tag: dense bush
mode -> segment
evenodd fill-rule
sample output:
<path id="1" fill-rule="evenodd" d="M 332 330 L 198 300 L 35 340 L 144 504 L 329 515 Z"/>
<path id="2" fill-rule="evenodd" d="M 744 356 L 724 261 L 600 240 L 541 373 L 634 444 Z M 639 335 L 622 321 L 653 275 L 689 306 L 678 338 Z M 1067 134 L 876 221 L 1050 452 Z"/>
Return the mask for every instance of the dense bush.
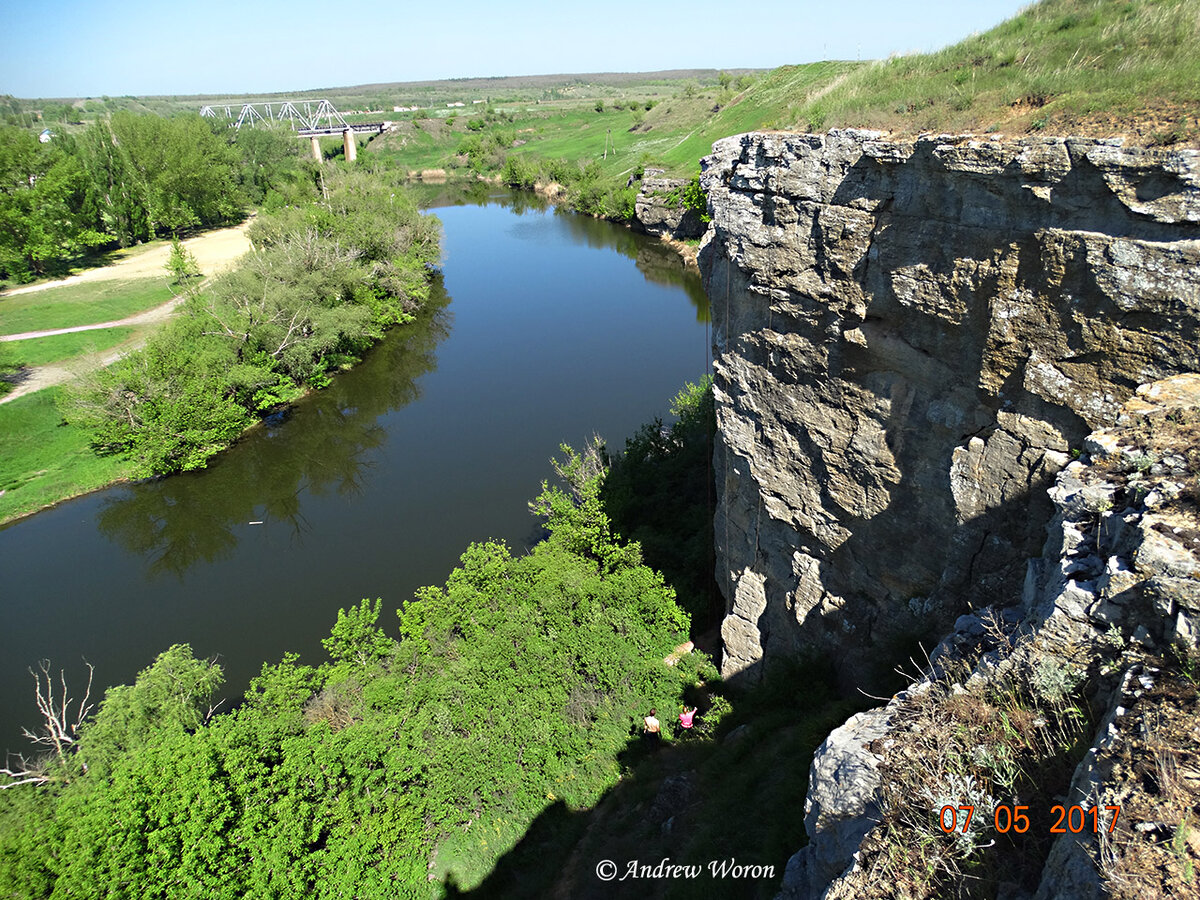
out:
<path id="1" fill-rule="evenodd" d="M 443 893 L 430 871 L 470 888 L 484 876 L 544 809 L 560 801 L 574 810 L 593 803 L 618 778 L 618 757 L 647 706 L 677 706 L 684 681 L 662 658 L 685 633 L 688 622 L 659 576 L 642 564 L 637 547 L 616 540 L 598 502 L 600 472 L 566 465 L 574 480 L 569 491 L 546 487 L 535 505 L 547 511 L 551 537 L 520 558 L 495 541 L 470 546 L 444 586 L 426 588 L 402 610 L 398 635 L 379 628 L 379 602 L 342 610 L 325 645 L 330 661 L 314 668 L 289 655 L 254 679 L 241 707 L 219 715 L 211 713 L 220 671 L 182 646 L 171 647 L 130 686 L 111 689 L 73 751 L 42 765 L 48 783 L 0 790 L 0 881 L 10 896 L 431 897 Z"/>
<path id="2" fill-rule="evenodd" d="M 330 373 L 359 359 L 386 327 L 404 322 L 427 297 L 429 267 L 439 259 L 437 221 L 423 216 L 398 188 L 377 177 L 345 173 L 326 179 L 327 200 L 288 207 L 260 217 L 249 233 L 258 249 L 241 266 L 186 302 L 182 315 L 154 335 L 144 348 L 84 377 L 64 395 L 62 410 L 67 420 L 93 429 L 95 446 L 101 451 L 129 453 L 142 476 L 194 469 L 232 441 L 259 414 L 312 388 L 327 385 Z"/>

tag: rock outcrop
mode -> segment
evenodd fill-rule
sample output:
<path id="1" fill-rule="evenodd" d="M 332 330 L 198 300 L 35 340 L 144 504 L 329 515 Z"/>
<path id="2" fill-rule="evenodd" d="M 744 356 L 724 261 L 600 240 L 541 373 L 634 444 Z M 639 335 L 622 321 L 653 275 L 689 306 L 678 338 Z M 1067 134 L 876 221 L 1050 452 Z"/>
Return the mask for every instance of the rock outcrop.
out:
<path id="1" fill-rule="evenodd" d="M 958 734 L 983 718 L 1000 697 L 1011 715 L 1049 695 L 1048 709 L 1075 709 L 1071 693 L 1087 684 L 1087 704 L 1098 723 L 1073 777 L 1060 787 L 1038 784 L 1046 775 L 1025 743 L 1024 774 L 1009 790 L 1059 792 L 1063 806 L 1105 811 L 1105 827 L 1028 838 L 1044 851 L 1018 850 L 1027 872 L 1012 872 L 1004 896 L 1040 900 L 1100 900 L 1117 883 L 1137 886 L 1128 896 L 1178 896 L 1193 884 L 1187 872 L 1200 862 L 1200 835 L 1192 836 L 1188 825 L 1200 803 L 1200 736 L 1194 666 L 1200 658 L 1200 375 L 1182 375 L 1141 387 L 1111 426 L 1087 437 L 1083 457 L 1066 465 L 1049 492 L 1054 510 L 1042 556 L 1029 560 L 1020 604 L 963 616 L 931 655 L 931 672 L 883 707 L 860 714 L 832 733 L 813 758 L 805 823 L 811 841 L 787 865 L 781 900 L 810 900 L 894 895 L 881 880 L 880 847 L 929 840 L 938 801 L 954 804 L 1039 803 L 1001 795 L 1004 753 L 986 743 L 970 748 L 968 779 L 926 754 L 912 752 L 914 743 L 924 739 L 953 752 L 930 728 Z M 929 786 L 927 793 L 893 790 L 889 805 L 884 784 L 889 779 Z M 986 787 L 1000 797 L 966 796 L 969 783 Z M 1022 745 L 1018 727 L 1000 746 Z M 1180 669 L 1174 689 L 1163 667 Z M 913 815 L 897 814 L 905 806 L 926 808 Z M 917 822 L 916 833 L 905 833 L 903 822 Z"/>
<path id="2" fill-rule="evenodd" d="M 1036 138 L 1008 141 L 943 136 L 896 142 L 868 132 L 835 131 L 825 135 L 748 134 L 718 141 L 702 169 L 712 220 L 699 257 L 713 314 L 718 447 L 717 577 L 726 595 L 723 674 L 754 679 L 775 659 L 814 650 L 835 655 L 848 677 L 861 684 L 871 665 L 917 635 L 942 634 L 963 612 L 1020 596 L 1029 557 L 1037 556 L 1054 509 L 1046 490 L 1092 430 L 1111 425 L 1136 386 L 1200 367 L 1200 153 L 1126 148 L 1117 140 Z"/>
<path id="3" fill-rule="evenodd" d="M 680 240 L 700 238 L 705 232 L 706 226 L 698 212 L 685 207 L 680 196 L 689 180 L 663 177 L 660 170 L 647 170 L 642 179 L 636 199 L 633 226 L 639 230 L 648 233 Z"/>

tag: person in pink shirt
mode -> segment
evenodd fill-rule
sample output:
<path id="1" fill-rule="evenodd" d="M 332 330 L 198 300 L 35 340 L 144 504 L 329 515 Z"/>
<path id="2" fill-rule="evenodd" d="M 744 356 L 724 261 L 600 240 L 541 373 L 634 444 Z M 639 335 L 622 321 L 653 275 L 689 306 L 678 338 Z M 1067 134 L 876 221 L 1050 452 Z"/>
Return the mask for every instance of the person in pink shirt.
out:
<path id="1" fill-rule="evenodd" d="M 681 728 L 685 730 L 690 730 L 693 726 L 693 720 L 697 710 L 694 708 L 689 709 L 685 705 L 679 717 Z"/>

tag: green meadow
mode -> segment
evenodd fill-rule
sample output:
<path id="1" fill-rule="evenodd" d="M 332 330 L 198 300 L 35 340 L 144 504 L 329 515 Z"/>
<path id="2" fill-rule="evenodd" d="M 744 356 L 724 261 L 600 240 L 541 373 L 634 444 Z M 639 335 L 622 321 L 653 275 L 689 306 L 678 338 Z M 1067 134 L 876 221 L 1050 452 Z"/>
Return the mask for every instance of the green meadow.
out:
<path id="1" fill-rule="evenodd" d="M 91 447 L 91 434 L 85 429 L 65 424 L 57 406 L 57 398 L 61 389 L 54 386 L 0 405 L 0 523 L 31 512 L 63 499 L 90 491 L 127 477 L 131 465 L 116 456 L 96 456 Z"/>
<path id="2" fill-rule="evenodd" d="M 172 299 L 173 295 L 165 276 L 160 278 L 143 278 L 132 280 L 91 281 L 0 297 L 0 334 L 11 335 L 34 331 L 50 330 L 115 321 L 156 307 Z"/>

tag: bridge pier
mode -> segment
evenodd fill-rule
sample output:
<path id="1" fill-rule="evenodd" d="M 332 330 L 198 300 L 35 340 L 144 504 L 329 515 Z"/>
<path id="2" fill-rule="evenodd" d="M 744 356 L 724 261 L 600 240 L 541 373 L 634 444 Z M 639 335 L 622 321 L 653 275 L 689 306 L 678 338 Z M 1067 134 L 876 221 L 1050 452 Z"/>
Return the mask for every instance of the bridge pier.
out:
<path id="1" fill-rule="evenodd" d="M 355 135 L 353 129 L 347 128 L 343 133 L 344 151 L 344 155 L 347 162 L 356 162 L 357 148 Z"/>
<path id="2" fill-rule="evenodd" d="M 315 135 L 311 137 L 311 147 L 314 160 L 318 162 L 322 162 L 322 156 L 319 138 Z"/>

